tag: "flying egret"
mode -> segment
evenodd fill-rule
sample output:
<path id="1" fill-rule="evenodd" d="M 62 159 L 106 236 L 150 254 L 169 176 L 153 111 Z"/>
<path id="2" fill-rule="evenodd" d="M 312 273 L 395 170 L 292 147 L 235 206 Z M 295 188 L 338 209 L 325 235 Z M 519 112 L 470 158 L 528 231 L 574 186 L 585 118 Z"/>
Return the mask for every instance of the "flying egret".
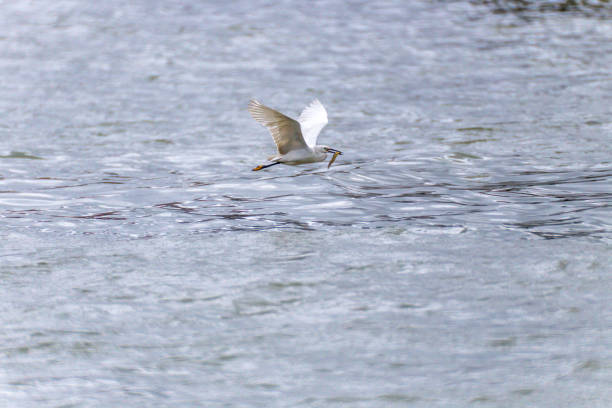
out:
<path id="1" fill-rule="evenodd" d="M 276 144 L 279 153 L 267 159 L 273 163 L 265 165 L 259 165 L 251 170 L 256 171 L 278 164 L 294 165 L 324 161 L 329 153 L 334 153 L 328 165 L 328 169 L 341 152 L 324 145 L 316 145 L 316 141 L 320 132 L 328 122 L 327 113 L 320 100 L 316 99 L 304 109 L 297 121 L 286 116 L 279 112 L 261 104 L 256 100 L 250 100 L 248 110 L 253 118 L 268 129 Z"/>

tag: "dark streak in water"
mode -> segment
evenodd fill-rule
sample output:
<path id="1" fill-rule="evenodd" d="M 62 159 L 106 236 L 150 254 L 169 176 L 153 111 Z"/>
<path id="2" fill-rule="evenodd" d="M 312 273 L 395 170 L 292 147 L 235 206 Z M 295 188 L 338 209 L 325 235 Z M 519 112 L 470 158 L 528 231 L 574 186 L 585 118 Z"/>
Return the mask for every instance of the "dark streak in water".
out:
<path id="1" fill-rule="evenodd" d="M 8 155 L 0 155 L 0 159 L 22 159 L 41 160 L 45 160 L 41 157 L 37 156 L 28 154 L 23 152 L 13 151 Z"/>

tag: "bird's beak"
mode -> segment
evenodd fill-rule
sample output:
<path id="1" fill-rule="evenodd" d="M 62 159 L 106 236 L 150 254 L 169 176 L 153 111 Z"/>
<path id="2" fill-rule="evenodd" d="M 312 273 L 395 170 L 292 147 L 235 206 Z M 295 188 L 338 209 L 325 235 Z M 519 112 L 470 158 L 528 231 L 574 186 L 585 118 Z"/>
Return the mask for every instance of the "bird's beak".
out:
<path id="1" fill-rule="evenodd" d="M 336 155 L 342 155 L 342 152 L 338 150 L 330 148 L 329 149 L 328 147 L 327 152 L 332 153 Z"/>

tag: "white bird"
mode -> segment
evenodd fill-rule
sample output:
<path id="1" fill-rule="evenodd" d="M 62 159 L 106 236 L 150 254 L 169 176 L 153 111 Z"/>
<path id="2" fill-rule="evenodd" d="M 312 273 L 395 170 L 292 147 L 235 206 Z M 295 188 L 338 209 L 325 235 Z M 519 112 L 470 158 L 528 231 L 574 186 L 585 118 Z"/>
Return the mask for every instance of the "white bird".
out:
<path id="1" fill-rule="evenodd" d="M 320 101 L 316 99 L 304 109 L 297 121 L 284 115 L 279 112 L 261 104 L 256 100 L 250 100 L 248 110 L 253 118 L 269 130 L 277 146 L 278 154 L 267 158 L 273 163 L 265 165 L 259 165 L 251 170 L 256 171 L 278 164 L 294 165 L 324 161 L 329 153 L 334 153 L 329 163 L 328 169 L 341 152 L 324 145 L 316 145 L 317 136 L 328 122 L 327 113 Z"/>

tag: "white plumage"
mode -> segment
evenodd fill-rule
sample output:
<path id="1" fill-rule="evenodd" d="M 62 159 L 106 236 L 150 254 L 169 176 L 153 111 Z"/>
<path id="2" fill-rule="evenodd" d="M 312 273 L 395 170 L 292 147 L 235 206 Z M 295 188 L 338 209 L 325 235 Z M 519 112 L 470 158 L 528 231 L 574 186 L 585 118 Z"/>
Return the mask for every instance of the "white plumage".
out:
<path id="1" fill-rule="evenodd" d="M 327 125 L 328 121 L 327 111 L 318 99 L 315 99 L 303 110 L 298 119 L 301 129 L 303 138 L 308 146 L 312 148 L 316 145 L 317 138 L 323 128 Z"/>

